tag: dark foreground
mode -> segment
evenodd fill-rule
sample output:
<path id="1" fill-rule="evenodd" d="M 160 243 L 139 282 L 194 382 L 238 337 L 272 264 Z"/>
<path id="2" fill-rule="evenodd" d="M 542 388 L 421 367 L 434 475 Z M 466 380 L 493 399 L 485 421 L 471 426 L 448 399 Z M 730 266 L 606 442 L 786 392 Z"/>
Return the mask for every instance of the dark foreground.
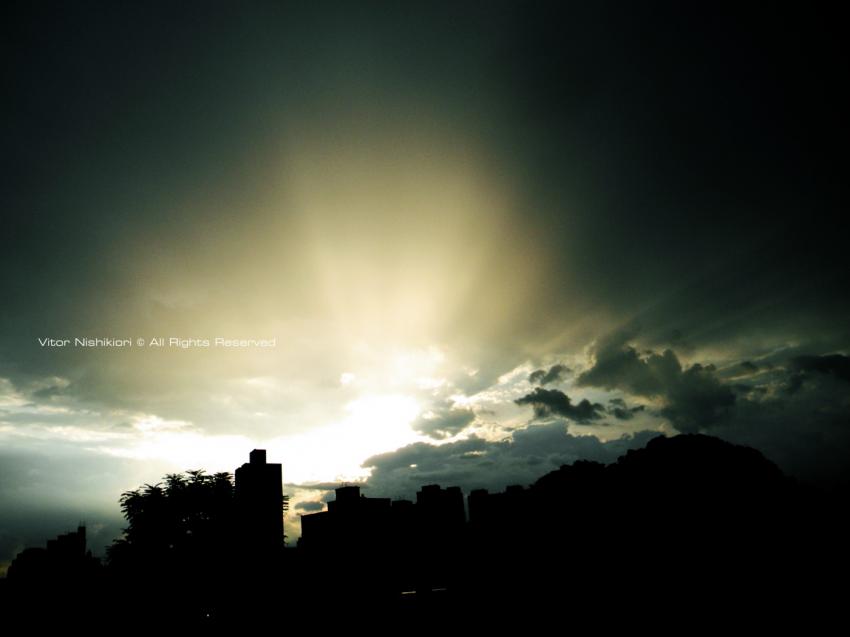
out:
<path id="1" fill-rule="evenodd" d="M 843 625 L 848 561 L 844 496 L 800 486 L 754 451 L 699 435 L 657 440 L 608 466 L 580 462 L 546 475 L 529 488 L 501 493 L 450 535 L 412 520 L 409 527 L 387 526 L 383 532 L 361 533 L 369 521 L 352 516 L 343 533 L 321 535 L 311 546 L 271 551 L 259 545 L 222 543 L 165 555 L 124 547 L 123 559 L 82 571 L 41 571 L 38 576 L 4 580 L 0 588 L 4 624 L 22 631 L 50 628 L 123 630 L 222 629 L 237 631 L 252 627 L 304 628 L 320 631 L 340 626 L 353 630 L 405 632 L 474 630 L 512 627 L 595 630 L 644 629 L 685 634 L 705 630 L 804 630 L 809 633 Z"/>

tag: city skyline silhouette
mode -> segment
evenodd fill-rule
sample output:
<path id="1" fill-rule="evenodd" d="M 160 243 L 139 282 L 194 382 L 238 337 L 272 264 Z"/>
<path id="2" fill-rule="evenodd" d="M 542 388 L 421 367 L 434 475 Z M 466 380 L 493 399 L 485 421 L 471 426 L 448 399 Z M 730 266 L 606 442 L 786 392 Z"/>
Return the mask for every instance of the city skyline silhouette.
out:
<path id="1" fill-rule="evenodd" d="M 463 613 L 487 603 L 546 613 L 548 606 L 564 596 L 599 610 L 606 604 L 595 593 L 613 578 L 636 588 L 618 602 L 633 608 L 653 597 L 641 582 L 676 581 L 676 589 L 666 591 L 666 601 L 685 613 L 721 585 L 726 601 L 718 602 L 715 620 L 743 611 L 731 602 L 754 587 L 774 599 L 794 599 L 801 608 L 818 601 L 826 582 L 818 580 L 825 564 L 843 565 L 847 555 L 845 518 L 833 496 L 788 477 L 757 451 L 697 433 L 670 437 L 661 436 L 607 464 L 581 460 L 543 475 L 531 485 L 507 485 L 500 493 L 479 489 L 464 495 L 458 487 L 423 484 L 414 501 L 364 496 L 359 485 L 340 485 L 325 511 L 302 515 L 302 533 L 296 547 L 284 548 L 282 466 L 267 462 L 265 450 L 254 450 L 234 475 L 194 471 L 166 476 L 164 482 L 124 493 L 120 500 L 128 526 L 101 563 L 86 550 L 85 527 L 47 541 L 47 548 L 27 548 L 13 560 L 1 594 L 11 612 L 48 606 L 93 625 L 127 616 L 138 597 L 174 582 L 204 583 L 157 599 L 142 621 L 188 627 L 234 627 L 247 620 L 270 621 L 283 599 L 304 611 L 333 603 L 341 613 L 369 607 L 376 615 L 408 622 L 424 613 Z M 93 605 L 82 601 L 92 595 L 103 598 Z M 747 615 L 762 607 L 754 602 Z"/>

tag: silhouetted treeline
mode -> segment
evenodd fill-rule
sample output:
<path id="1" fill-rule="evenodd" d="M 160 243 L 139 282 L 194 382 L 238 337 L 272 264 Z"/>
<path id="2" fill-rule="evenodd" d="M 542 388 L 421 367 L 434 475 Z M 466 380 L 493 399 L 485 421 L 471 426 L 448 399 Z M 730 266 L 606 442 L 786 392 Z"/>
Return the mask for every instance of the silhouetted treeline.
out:
<path id="1" fill-rule="evenodd" d="M 471 595 L 511 602 L 567 597 L 583 608 L 603 609 L 612 594 L 621 608 L 644 609 L 655 604 L 700 610 L 714 616 L 731 616 L 735 607 L 746 606 L 751 613 L 765 601 L 773 606 L 782 600 L 797 607 L 814 595 L 831 594 L 823 578 L 823 564 L 846 564 L 841 511 L 821 493 L 786 477 L 757 451 L 699 434 L 655 438 L 644 449 L 632 450 L 611 465 L 580 461 L 545 475 L 527 489 L 516 487 L 495 496 L 474 491 L 469 498 L 471 517 L 468 561 L 476 565 L 461 582 Z M 513 586 L 492 585 L 505 579 L 514 582 Z M 510 528 L 511 543 L 507 547 L 505 529 Z"/>
<path id="2" fill-rule="evenodd" d="M 758 452 L 699 434 L 653 439 L 645 448 L 629 452 L 609 466 L 583 460 L 550 472 L 529 486 L 512 486 L 500 493 L 473 490 L 465 501 L 459 487 L 424 486 L 413 501 L 364 497 L 357 486 L 340 487 L 325 512 L 302 516 L 302 537 L 297 549 L 283 549 L 281 466 L 267 463 L 261 449 L 235 475 L 190 472 L 122 494 L 120 503 L 128 525 L 123 538 L 110 547 L 105 568 L 68 571 L 33 570 L 24 578 L 26 558 L 11 569 L 6 594 L 35 607 L 51 605 L 61 589 L 66 611 L 92 621 L 117 622 L 132 616 L 141 624 L 242 626 L 246 623 L 327 621 L 327 614 L 362 622 L 414 621 L 421 627 L 459 616 L 476 625 L 512 619 L 562 621 L 574 627 L 598 622 L 610 628 L 649 620 L 660 625 L 684 618 L 695 626 L 720 625 L 735 618 L 812 628 L 838 605 L 840 591 L 829 578 L 846 574 L 844 502 L 788 478 Z"/>
<path id="3" fill-rule="evenodd" d="M 186 474 L 169 474 L 163 482 L 123 493 L 120 499 L 121 510 L 128 523 L 123 536 L 109 547 L 107 555 L 110 566 L 117 572 L 132 572 L 136 578 L 140 575 L 162 577 L 173 573 L 194 572 L 203 579 L 210 564 L 208 556 L 228 546 L 236 528 L 234 489 L 231 475 L 225 472 L 207 476 L 203 471 L 191 471 Z"/>

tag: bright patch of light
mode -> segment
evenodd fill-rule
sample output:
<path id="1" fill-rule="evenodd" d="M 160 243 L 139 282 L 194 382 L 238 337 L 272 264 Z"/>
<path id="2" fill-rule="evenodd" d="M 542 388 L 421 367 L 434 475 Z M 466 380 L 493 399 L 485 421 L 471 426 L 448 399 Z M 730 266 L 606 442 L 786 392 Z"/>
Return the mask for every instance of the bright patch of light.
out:
<path id="1" fill-rule="evenodd" d="M 235 435 L 207 436 L 196 432 L 150 431 L 142 435 L 141 439 L 129 445 L 121 447 L 100 447 L 99 450 L 114 456 L 142 460 L 160 460 L 173 465 L 178 471 L 193 468 L 202 468 L 210 472 L 217 471 L 232 471 L 247 460 L 247 451 L 255 446 L 249 438 Z"/>
<path id="2" fill-rule="evenodd" d="M 448 397 L 456 406 L 463 407 L 467 407 L 477 404 L 475 398 L 461 394 L 453 394 Z"/>
<path id="3" fill-rule="evenodd" d="M 390 370 L 393 376 L 401 381 L 418 383 L 423 380 L 428 379 L 433 380 L 436 372 L 445 360 L 445 355 L 439 348 L 432 346 L 424 349 L 411 349 L 395 353 L 391 360 Z"/>
<path id="4" fill-rule="evenodd" d="M 75 426 L 53 426 L 33 425 L 23 428 L 4 425 L 0 427 L 0 433 L 3 437 L 36 440 L 59 441 L 82 443 L 92 443 L 126 439 L 128 434 L 96 430 Z"/>
<path id="5" fill-rule="evenodd" d="M 179 430 L 191 425 L 183 421 L 165 420 L 157 416 L 146 415 L 136 420 L 133 424 L 133 428 L 144 433 L 148 433 Z"/>
<path id="6" fill-rule="evenodd" d="M 447 384 L 447 380 L 444 378 L 438 378 L 422 377 L 417 380 L 417 384 L 418 388 L 425 390 L 433 390 L 441 388 Z"/>
<path id="7" fill-rule="evenodd" d="M 346 404 L 347 415 L 342 421 L 293 436 L 279 438 L 268 445 L 270 457 L 280 459 L 284 465 L 285 481 L 299 483 L 321 481 L 357 480 L 367 477 L 368 471 L 361 467 L 362 462 L 372 455 L 393 450 L 421 439 L 409 426 L 421 411 L 416 399 L 402 395 L 366 395 Z"/>
<path id="8" fill-rule="evenodd" d="M 251 377 L 242 379 L 242 384 L 250 388 L 254 388 L 268 391 L 275 390 L 279 387 L 279 383 L 277 379 L 269 377 Z"/>

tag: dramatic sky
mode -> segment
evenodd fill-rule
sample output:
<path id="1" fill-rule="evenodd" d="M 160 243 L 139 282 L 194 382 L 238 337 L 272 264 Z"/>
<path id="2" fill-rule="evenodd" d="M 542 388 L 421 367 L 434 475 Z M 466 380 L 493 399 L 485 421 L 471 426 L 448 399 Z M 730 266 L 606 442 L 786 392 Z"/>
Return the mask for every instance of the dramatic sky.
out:
<path id="1" fill-rule="evenodd" d="M 119 494 L 182 469 L 233 470 L 258 446 L 283 465 L 286 491 L 294 497 L 287 535 L 299 535 L 298 513 L 319 510 L 335 483 L 359 479 L 373 495 L 408 496 L 424 483 L 495 488 L 526 482 L 578 457 L 608 461 L 659 433 L 704 432 L 756 447 L 792 475 L 828 486 L 847 482 L 850 453 L 850 307 L 846 234 L 840 230 L 847 208 L 846 39 L 836 15 L 810 4 L 795 11 L 717 3 L 496 2 L 144 2 L 4 4 L 2 20 L 3 114 L 2 225 L 0 229 L 0 570 L 19 550 L 86 521 L 97 554 L 120 529 Z M 274 339 L 275 347 L 209 348 L 149 347 L 153 337 Z M 39 338 L 144 338 L 143 347 L 45 347 Z"/>

